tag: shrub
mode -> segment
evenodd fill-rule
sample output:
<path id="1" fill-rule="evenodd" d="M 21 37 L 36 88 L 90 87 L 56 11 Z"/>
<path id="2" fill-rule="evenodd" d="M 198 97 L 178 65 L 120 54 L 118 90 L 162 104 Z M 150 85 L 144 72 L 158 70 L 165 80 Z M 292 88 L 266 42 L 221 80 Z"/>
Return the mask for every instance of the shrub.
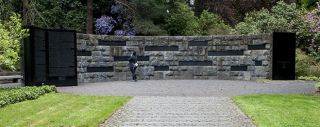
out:
<path id="1" fill-rule="evenodd" d="M 57 92 L 57 90 L 55 86 L 42 86 L 40 87 L 23 87 L 5 88 L 1 88 L 0 95 L 0 107 L 3 107 L 7 105 L 12 104 L 19 102 L 23 102 L 22 101 L 35 99 L 42 95 L 43 95 L 46 93 Z"/>
<path id="2" fill-rule="evenodd" d="M 315 81 L 320 82 L 320 77 L 310 76 L 311 77 L 305 76 L 301 76 L 297 78 L 300 80 L 302 80 Z"/>
<path id="3" fill-rule="evenodd" d="M 319 93 L 320 91 L 320 82 L 317 82 L 316 84 L 316 88 Z"/>
<path id="4" fill-rule="evenodd" d="M 314 58 L 307 55 L 304 52 L 299 49 L 297 49 L 296 54 L 296 74 L 298 77 L 301 76 L 315 76 L 320 77 L 320 63 L 315 60 Z"/>
<path id="5" fill-rule="evenodd" d="M 266 9 L 263 9 L 259 11 L 256 11 L 246 14 L 244 21 L 237 24 L 235 28 L 239 33 L 244 34 L 268 33 L 276 31 L 277 32 L 298 32 L 304 24 L 303 19 L 301 15 L 301 12 L 297 9 L 296 4 L 287 4 L 283 1 L 279 1 L 276 6 L 272 7 L 270 11 Z"/>
<path id="6" fill-rule="evenodd" d="M 305 18 L 305 22 L 309 24 L 310 25 L 309 30 L 309 32 L 313 33 L 312 40 L 311 38 L 311 43 L 309 45 L 305 45 L 309 47 L 310 48 L 308 48 L 311 55 L 315 57 L 319 62 L 320 60 L 320 14 L 320 5 L 319 3 L 318 7 L 311 11 L 307 13 L 306 17 Z"/>
<path id="7" fill-rule="evenodd" d="M 217 14 L 211 13 L 206 10 L 204 10 L 201 14 L 199 20 L 199 25 L 201 33 L 201 35 L 211 35 L 224 34 L 228 34 L 230 33 L 232 28 L 224 23 L 223 21 Z"/>
<path id="8" fill-rule="evenodd" d="M 25 37 L 27 36 L 27 30 L 22 28 L 22 22 L 20 18 L 20 15 L 16 14 L 12 14 L 9 20 L 7 21 L 1 21 L 0 19 L 0 68 L 7 70 L 10 70 L 15 71 L 20 62 L 20 56 L 19 58 L 20 48 L 20 40 Z"/>

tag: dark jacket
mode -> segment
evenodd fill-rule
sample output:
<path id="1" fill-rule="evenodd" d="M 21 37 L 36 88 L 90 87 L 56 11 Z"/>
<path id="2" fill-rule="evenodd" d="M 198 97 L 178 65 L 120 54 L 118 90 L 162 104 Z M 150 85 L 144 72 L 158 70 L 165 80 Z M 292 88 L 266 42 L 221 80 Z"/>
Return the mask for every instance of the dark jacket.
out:
<path id="1" fill-rule="evenodd" d="M 137 63 L 137 57 L 133 55 L 131 56 L 130 56 L 128 60 L 129 60 L 129 67 L 134 67 L 134 64 Z"/>

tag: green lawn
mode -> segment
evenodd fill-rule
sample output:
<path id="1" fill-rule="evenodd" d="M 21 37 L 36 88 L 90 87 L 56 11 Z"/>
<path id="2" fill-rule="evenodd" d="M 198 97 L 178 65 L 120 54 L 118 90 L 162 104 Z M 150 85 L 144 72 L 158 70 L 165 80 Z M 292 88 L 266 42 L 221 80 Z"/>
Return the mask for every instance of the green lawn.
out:
<path id="1" fill-rule="evenodd" d="M 249 117 L 253 119 L 254 123 L 259 127 L 320 127 L 320 96 L 290 95 L 257 95 L 253 96 L 243 96 L 233 97 L 233 100 L 238 104 L 242 111 L 244 111 Z"/>
<path id="2" fill-rule="evenodd" d="M 109 96 L 105 97 L 101 96 L 87 96 L 73 95 L 50 93 L 52 94 L 47 94 L 35 100 L 27 101 L 22 102 L 10 105 L 0 109 L 0 127 L 6 126 L 25 127 L 29 126 L 40 127 L 63 127 L 67 126 L 78 127 L 88 127 L 86 126 L 95 127 L 101 123 L 115 111 L 126 103 L 131 97 L 113 97 Z"/>

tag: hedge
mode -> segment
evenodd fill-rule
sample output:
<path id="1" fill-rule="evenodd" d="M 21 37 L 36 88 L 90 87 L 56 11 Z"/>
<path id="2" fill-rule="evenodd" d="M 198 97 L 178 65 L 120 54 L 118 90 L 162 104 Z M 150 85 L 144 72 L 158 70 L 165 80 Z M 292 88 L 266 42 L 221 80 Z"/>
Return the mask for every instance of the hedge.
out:
<path id="1" fill-rule="evenodd" d="M 320 77 L 312 76 L 301 76 L 297 78 L 300 80 L 304 80 L 315 81 L 320 82 Z"/>
<path id="2" fill-rule="evenodd" d="M 46 93 L 57 92 L 57 90 L 55 86 L 42 86 L 38 87 L 23 87 L 5 88 L 1 88 L 0 91 L 0 107 L 3 107 L 7 105 L 12 104 L 19 102 L 21 102 L 27 100 L 31 100 L 36 99 L 40 96 L 46 94 Z"/>

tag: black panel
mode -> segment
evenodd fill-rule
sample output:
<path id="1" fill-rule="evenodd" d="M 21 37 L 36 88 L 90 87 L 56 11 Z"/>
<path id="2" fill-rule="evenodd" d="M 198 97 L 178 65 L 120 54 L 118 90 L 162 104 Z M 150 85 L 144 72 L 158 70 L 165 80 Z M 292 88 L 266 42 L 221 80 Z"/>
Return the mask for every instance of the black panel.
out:
<path id="1" fill-rule="evenodd" d="M 58 76 L 60 77 L 73 76 L 75 75 L 75 68 L 73 67 L 71 68 L 49 68 L 49 77 L 53 77 Z"/>
<path id="2" fill-rule="evenodd" d="M 212 66 L 212 61 L 179 61 L 179 66 Z"/>
<path id="3" fill-rule="evenodd" d="M 247 71 L 247 66 L 231 66 L 231 71 Z"/>
<path id="4" fill-rule="evenodd" d="M 128 60 L 130 56 L 114 56 L 114 61 L 128 61 Z M 149 56 L 138 56 L 137 59 L 139 61 L 149 61 Z"/>
<path id="5" fill-rule="evenodd" d="M 154 71 L 169 71 L 169 66 L 154 66 Z"/>
<path id="6" fill-rule="evenodd" d="M 208 46 L 208 41 L 189 41 L 188 44 L 190 46 Z"/>
<path id="7" fill-rule="evenodd" d="M 87 67 L 87 72 L 113 72 L 114 70 L 113 66 L 109 66 L 111 67 Z"/>
<path id="8" fill-rule="evenodd" d="M 266 44 L 263 44 L 259 45 L 248 45 L 248 50 L 265 50 L 266 48 Z"/>
<path id="9" fill-rule="evenodd" d="M 29 86 L 47 84 L 59 86 L 73 85 L 77 85 L 77 78 L 76 47 L 76 32 L 69 30 L 62 30 L 44 29 L 32 27 L 29 28 L 30 36 L 25 40 L 24 47 L 24 69 L 23 67 L 24 75 L 24 82 L 26 86 Z M 54 77 L 58 77 L 59 80 L 55 81 Z"/>
<path id="10" fill-rule="evenodd" d="M 272 79 L 275 80 L 294 80 L 295 78 L 295 48 L 296 37 L 295 33 L 273 33 L 273 59 L 272 64 L 273 62 L 272 69 Z"/>
<path id="11" fill-rule="evenodd" d="M 92 54 L 92 52 L 90 51 L 77 51 L 77 56 L 91 56 Z"/>
<path id="12" fill-rule="evenodd" d="M 255 61 L 255 66 L 262 66 L 262 61 Z"/>
<path id="13" fill-rule="evenodd" d="M 98 43 L 98 45 L 109 46 L 126 46 L 126 41 L 109 41 L 99 40 Z"/>
<path id="14" fill-rule="evenodd" d="M 177 46 L 145 46 L 145 51 L 178 51 L 179 49 L 179 47 Z"/>
<path id="15" fill-rule="evenodd" d="M 227 51 L 209 51 L 208 54 L 210 56 L 232 56 L 243 55 L 244 54 L 243 50 L 231 50 Z"/>

